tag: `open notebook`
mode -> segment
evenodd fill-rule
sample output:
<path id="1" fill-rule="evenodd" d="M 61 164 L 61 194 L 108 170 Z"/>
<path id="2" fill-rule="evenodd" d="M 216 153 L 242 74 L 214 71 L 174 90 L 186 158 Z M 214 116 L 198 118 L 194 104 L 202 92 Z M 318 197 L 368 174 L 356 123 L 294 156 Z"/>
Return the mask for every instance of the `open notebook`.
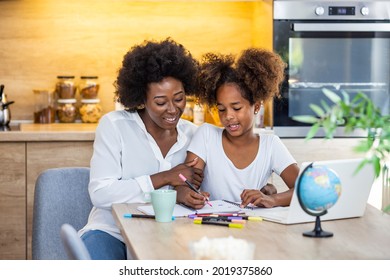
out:
<path id="1" fill-rule="evenodd" d="M 198 214 L 221 213 L 237 213 L 242 212 L 245 210 L 251 210 L 251 207 L 247 207 L 246 209 L 240 208 L 238 203 L 232 202 L 225 200 L 215 200 L 210 202 L 212 207 L 206 204 L 202 209 L 196 210 L 183 205 L 177 204 L 175 206 L 173 214 L 174 217 L 185 217 L 192 214 Z M 137 207 L 137 210 L 149 215 L 154 215 L 154 211 L 152 205 L 143 205 Z"/>
<path id="2" fill-rule="evenodd" d="M 367 164 L 355 174 L 355 172 L 362 159 L 348 159 L 344 160 L 316 161 L 312 165 L 324 165 L 334 170 L 340 179 L 342 188 L 340 197 L 335 205 L 328 210 L 328 213 L 320 217 L 321 221 L 347 218 L 360 217 L 364 215 L 365 210 L 371 188 L 375 178 L 373 167 Z M 295 224 L 315 221 L 315 217 L 308 214 L 301 208 L 295 190 L 289 207 L 262 208 L 258 208 L 252 211 L 245 211 L 247 215 L 261 216 L 263 219 L 284 224 Z M 301 167 L 301 171 L 310 163 L 305 161 Z"/>

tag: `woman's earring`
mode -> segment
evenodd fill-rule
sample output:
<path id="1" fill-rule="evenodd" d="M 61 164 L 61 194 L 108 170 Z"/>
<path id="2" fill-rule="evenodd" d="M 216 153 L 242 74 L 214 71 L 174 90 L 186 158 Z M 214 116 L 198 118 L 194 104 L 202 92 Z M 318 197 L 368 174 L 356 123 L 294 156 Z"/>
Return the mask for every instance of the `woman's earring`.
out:
<path id="1" fill-rule="evenodd" d="M 137 110 L 141 110 L 145 108 L 145 105 L 143 104 L 141 104 L 137 106 Z"/>

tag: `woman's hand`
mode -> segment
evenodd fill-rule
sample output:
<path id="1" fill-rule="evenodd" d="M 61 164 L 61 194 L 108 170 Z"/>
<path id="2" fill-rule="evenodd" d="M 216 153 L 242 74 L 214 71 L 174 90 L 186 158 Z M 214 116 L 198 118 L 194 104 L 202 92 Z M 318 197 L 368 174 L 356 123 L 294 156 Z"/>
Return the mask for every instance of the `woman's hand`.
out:
<path id="1" fill-rule="evenodd" d="M 205 197 L 209 198 L 209 193 L 205 192 L 200 192 L 204 195 L 201 195 L 191 190 L 189 187 L 185 186 L 178 186 L 177 188 L 176 186 L 177 196 L 177 202 L 188 206 L 195 209 L 201 209 L 205 205 L 206 199 Z"/>
<path id="2" fill-rule="evenodd" d="M 150 176 L 154 187 L 157 189 L 163 186 L 168 185 L 175 187 L 182 186 L 186 186 L 186 183 L 182 181 L 178 174 L 181 174 L 186 177 L 187 180 L 195 186 L 193 187 L 199 188 L 203 180 L 203 170 L 198 168 L 193 167 L 197 164 L 198 159 L 196 158 L 190 161 L 176 166 L 169 170 L 154 174 Z"/>
<path id="3" fill-rule="evenodd" d="M 194 167 L 194 165 L 196 165 L 198 158 L 196 158 L 188 162 L 184 163 L 176 166 L 169 171 L 170 181 L 170 185 L 176 187 L 182 185 L 186 185 L 181 179 L 178 174 L 181 174 L 192 184 L 199 189 L 200 186 L 203 180 L 203 170 Z"/>
<path id="4" fill-rule="evenodd" d="M 250 189 L 246 189 L 242 192 L 241 196 L 242 204 L 241 202 L 241 207 L 245 207 L 250 203 L 259 207 L 271 208 L 272 207 L 276 206 L 276 202 L 274 197 L 271 195 L 267 195 L 262 192 L 259 190 Z"/>

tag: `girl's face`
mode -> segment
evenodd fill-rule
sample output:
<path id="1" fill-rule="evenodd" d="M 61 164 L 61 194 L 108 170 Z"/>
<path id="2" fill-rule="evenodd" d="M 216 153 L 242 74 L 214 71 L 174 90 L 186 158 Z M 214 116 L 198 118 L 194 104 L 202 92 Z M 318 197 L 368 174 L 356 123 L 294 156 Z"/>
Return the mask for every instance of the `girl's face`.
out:
<path id="1" fill-rule="evenodd" d="M 156 125 L 161 128 L 168 130 L 175 129 L 178 122 L 184 110 L 186 103 L 186 98 L 182 82 L 171 77 L 167 77 L 159 82 L 149 84 L 145 104 L 145 110 L 146 112 L 145 117 L 152 121 Z"/>
<path id="2" fill-rule="evenodd" d="M 223 125 L 228 133 L 233 136 L 239 136 L 249 131 L 252 131 L 255 113 L 255 108 L 257 111 L 259 107 L 259 103 L 255 103 L 254 105 L 251 105 L 248 100 L 242 97 L 241 93 L 238 88 L 236 84 L 224 84 L 218 88 L 217 93 L 217 107 L 219 115 L 220 120 Z"/>

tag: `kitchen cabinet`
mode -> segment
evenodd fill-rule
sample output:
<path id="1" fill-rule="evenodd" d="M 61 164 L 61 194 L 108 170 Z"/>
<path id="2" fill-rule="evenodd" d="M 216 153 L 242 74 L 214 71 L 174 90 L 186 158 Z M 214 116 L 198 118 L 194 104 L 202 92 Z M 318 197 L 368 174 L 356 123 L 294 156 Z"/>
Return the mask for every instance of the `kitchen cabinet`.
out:
<path id="1" fill-rule="evenodd" d="M 0 166 L 1 170 L 0 191 L 0 259 L 31 259 L 32 255 L 31 251 L 33 212 L 35 182 L 39 174 L 43 171 L 50 168 L 88 166 L 93 152 L 93 141 L 66 141 L 62 142 L 14 142 L 0 143 Z"/>
<path id="2" fill-rule="evenodd" d="M 13 260 L 26 258 L 26 193 L 25 182 L 26 172 L 25 143 L 0 143 L 0 218 L 0 259 L 4 259 Z"/>
<path id="3" fill-rule="evenodd" d="M 0 259 L 13 260 L 31 259 L 32 255 L 31 251 L 33 212 L 35 181 L 40 173 L 48 168 L 89 166 L 93 151 L 94 130 L 97 124 L 91 125 L 82 124 L 64 125 L 54 124 L 52 125 L 36 125 L 22 126 L 21 131 L 1 132 L 0 137 L 0 244 Z"/>

